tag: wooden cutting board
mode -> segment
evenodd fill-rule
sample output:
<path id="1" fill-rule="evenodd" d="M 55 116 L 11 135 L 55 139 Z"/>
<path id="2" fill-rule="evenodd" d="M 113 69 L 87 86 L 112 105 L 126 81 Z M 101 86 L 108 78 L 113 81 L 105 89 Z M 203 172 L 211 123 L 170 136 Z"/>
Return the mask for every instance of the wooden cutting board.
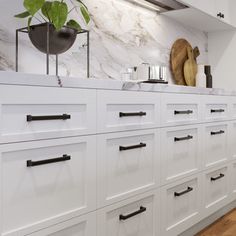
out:
<path id="1" fill-rule="evenodd" d="M 188 86 L 195 86 L 196 84 L 197 66 L 197 64 L 194 58 L 194 55 L 192 47 L 188 47 L 187 49 L 188 59 L 185 61 L 184 66 L 184 77 L 186 82 Z"/>
<path id="2" fill-rule="evenodd" d="M 190 44 L 187 40 L 183 39 L 180 39 L 176 40 L 172 47 L 171 51 L 170 60 L 170 65 L 173 77 L 177 85 L 187 85 L 184 76 L 184 64 L 185 62 L 188 58 L 187 48 L 190 47 L 192 48 Z M 199 49 L 196 47 L 194 50 L 194 57 L 196 61 L 196 57 L 200 55 Z"/>

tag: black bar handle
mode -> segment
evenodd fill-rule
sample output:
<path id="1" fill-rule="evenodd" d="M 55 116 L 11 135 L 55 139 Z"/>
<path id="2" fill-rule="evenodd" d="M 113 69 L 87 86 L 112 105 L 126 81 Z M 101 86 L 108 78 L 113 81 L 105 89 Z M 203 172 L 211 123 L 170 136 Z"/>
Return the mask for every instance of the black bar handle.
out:
<path id="1" fill-rule="evenodd" d="M 139 116 L 146 116 L 146 114 L 148 113 L 144 112 L 140 111 L 142 112 L 132 112 L 128 113 L 122 112 L 119 113 L 119 117 L 124 117 Z"/>
<path id="2" fill-rule="evenodd" d="M 27 167 L 31 167 L 43 165 L 54 163 L 67 161 L 71 160 L 71 156 L 65 154 L 65 155 L 62 156 L 62 157 L 51 159 L 42 160 L 38 161 L 27 160 Z"/>
<path id="3" fill-rule="evenodd" d="M 187 140 L 193 139 L 193 136 L 189 135 L 185 137 L 179 137 L 181 138 L 175 137 L 174 140 L 175 142 Z"/>
<path id="4" fill-rule="evenodd" d="M 65 114 L 61 114 L 63 115 L 53 115 L 39 116 L 27 115 L 26 120 L 27 118 L 27 122 L 36 121 L 51 120 L 66 120 L 71 119 L 71 115 Z"/>
<path id="5" fill-rule="evenodd" d="M 226 111 L 223 109 L 211 109 L 211 113 L 222 113 Z"/>
<path id="6" fill-rule="evenodd" d="M 145 207 L 141 206 L 140 205 L 140 209 L 138 211 L 131 213 L 127 215 L 120 215 L 119 218 L 120 221 L 126 220 L 130 218 L 145 212 L 147 209 Z"/>
<path id="7" fill-rule="evenodd" d="M 134 149 L 143 148 L 147 146 L 145 143 L 139 143 L 141 144 L 130 146 L 120 146 L 119 149 L 120 151 L 124 151 Z"/>
<path id="8" fill-rule="evenodd" d="M 184 114 L 191 114 L 194 112 L 192 110 L 188 110 L 182 111 L 175 110 L 174 113 L 175 115 Z"/>
<path id="9" fill-rule="evenodd" d="M 194 190 L 193 189 L 192 187 L 188 187 L 187 190 L 180 192 L 175 192 L 174 195 L 176 197 L 178 197 L 186 194 Z"/>
<path id="10" fill-rule="evenodd" d="M 220 174 L 220 175 L 216 177 L 211 177 L 211 181 L 215 181 L 220 179 L 224 177 L 225 175 L 221 173 Z"/>
<path id="11" fill-rule="evenodd" d="M 217 132 L 212 131 L 211 133 L 212 137 L 214 135 L 224 134 L 226 132 L 222 130 L 219 131 L 215 131 Z"/>

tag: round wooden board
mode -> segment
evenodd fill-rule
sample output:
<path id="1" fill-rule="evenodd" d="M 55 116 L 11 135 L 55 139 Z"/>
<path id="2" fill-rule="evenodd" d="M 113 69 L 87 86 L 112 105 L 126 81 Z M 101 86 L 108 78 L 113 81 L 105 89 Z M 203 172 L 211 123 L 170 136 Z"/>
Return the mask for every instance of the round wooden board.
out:
<path id="1" fill-rule="evenodd" d="M 188 41 L 184 39 L 180 39 L 176 40 L 172 47 L 171 52 L 170 58 L 171 70 L 176 84 L 181 85 L 186 85 L 185 79 L 184 76 L 184 64 L 187 59 L 188 59 L 187 48 L 189 47 L 193 48 L 192 47 Z"/>

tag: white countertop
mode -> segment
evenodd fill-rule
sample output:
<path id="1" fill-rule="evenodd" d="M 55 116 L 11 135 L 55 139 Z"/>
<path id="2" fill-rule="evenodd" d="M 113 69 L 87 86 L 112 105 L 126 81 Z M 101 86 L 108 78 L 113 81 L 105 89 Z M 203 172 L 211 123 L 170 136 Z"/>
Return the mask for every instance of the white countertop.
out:
<path id="1" fill-rule="evenodd" d="M 60 87 L 77 88 L 103 89 L 106 90 L 116 90 L 137 91 L 156 92 L 175 93 L 198 94 L 213 95 L 232 96 L 236 96 L 236 91 L 230 91 L 222 89 L 212 89 L 191 87 L 174 85 L 156 84 L 148 84 L 138 83 L 134 81 L 123 81 L 103 79 L 81 79 L 69 77 L 61 77 L 41 75 L 29 74 L 10 72 L 0 71 L 0 84 L 6 84 L 32 86 Z"/>

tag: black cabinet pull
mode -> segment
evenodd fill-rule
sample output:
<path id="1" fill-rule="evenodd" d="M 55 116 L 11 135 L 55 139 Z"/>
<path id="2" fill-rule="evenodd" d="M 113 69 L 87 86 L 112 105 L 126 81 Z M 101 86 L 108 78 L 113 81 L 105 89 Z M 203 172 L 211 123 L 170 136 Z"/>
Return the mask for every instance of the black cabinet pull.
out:
<path id="1" fill-rule="evenodd" d="M 221 173 L 219 176 L 215 177 L 211 177 L 211 181 L 215 181 L 220 179 L 224 177 L 225 175 Z"/>
<path id="2" fill-rule="evenodd" d="M 180 111 L 175 110 L 174 113 L 175 115 L 184 114 L 191 114 L 194 112 L 192 110 Z"/>
<path id="3" fill-rule="evenodd" d="M 71 115 L 65 114 L 61 114 L 63 115 L 53 115 L 41 116 L 37 116 L 27 115 L 27 122 L 36 121 L 51 120 L 66 120 L 71 119 Z"/>
<path id="4" fill-rule="evenodd" d="M 215 131 L 217 132 L 212 131 L 211 133 L 212 137 L 214 135 L 224 134 L 226 132 L 222 130 L 219 131 Z"/>
<path id="5" fill-rule="evenodd" d="M 139 210 L 135 212 L 131 213 L 127 215 L 120 215 L 119 218 L 120 221 L 126 220 L 139 214 L 144 213 L 147 209 L 145 207 L 141 206 Z"/>
<path id="6" fill-rule="evenodd" d="M 223 109 L 211 109 L 211 113 L 221 113 L 226 111 Z"/>
<path id="7" fill-rule="evenodd" d="M 217 14 L 217 17 L 224 18 L 224 14 L 220 12 Z"/>
<path id="8" fill-rule="evenodd" d="M 36 166 L 49 164 L 54 163 L 67 161 L 71 160 L 71 156 L 67 155 L 63 155 L 62 157 L 51 159 L 42 160 L 38 161 L 27 160 L 27 167 L 32 167 Z"/>
<path id="9" fill-rule="evenodd" d="M 174 140 L 175 142 L 187 140 L 193 139 L 193 136 L 189 135 L 185 137 L 179 137 L 181 138 L 175 137 Z"/>
<path id="10" fill-rule="evenodd" d="M 124 117 L 139 116 L 146 116 L 146 112 L 133 112 L 129 113 L 121 112 L 119 113 L 119 117 Z"/>
<path id="11" fill-rule="evenodd" d="M 130 146 L 125 146 L 127 147 L 123 146 L 120 146 L 119 149 L 121 151 L 129 150 L 134 149 L 142 148 L 148 146 L 144 143 L 139 143 L 141 144 Z"/>
<path id="12" fill-rule="evenodd" d="M 182 192 L 175 192 L 174 195 L 176 197 L 178 197 L 188 193 L 194 190 L 193 189 L 192 187 L 188 187 L 187 190 L 186 190 Z"/>

